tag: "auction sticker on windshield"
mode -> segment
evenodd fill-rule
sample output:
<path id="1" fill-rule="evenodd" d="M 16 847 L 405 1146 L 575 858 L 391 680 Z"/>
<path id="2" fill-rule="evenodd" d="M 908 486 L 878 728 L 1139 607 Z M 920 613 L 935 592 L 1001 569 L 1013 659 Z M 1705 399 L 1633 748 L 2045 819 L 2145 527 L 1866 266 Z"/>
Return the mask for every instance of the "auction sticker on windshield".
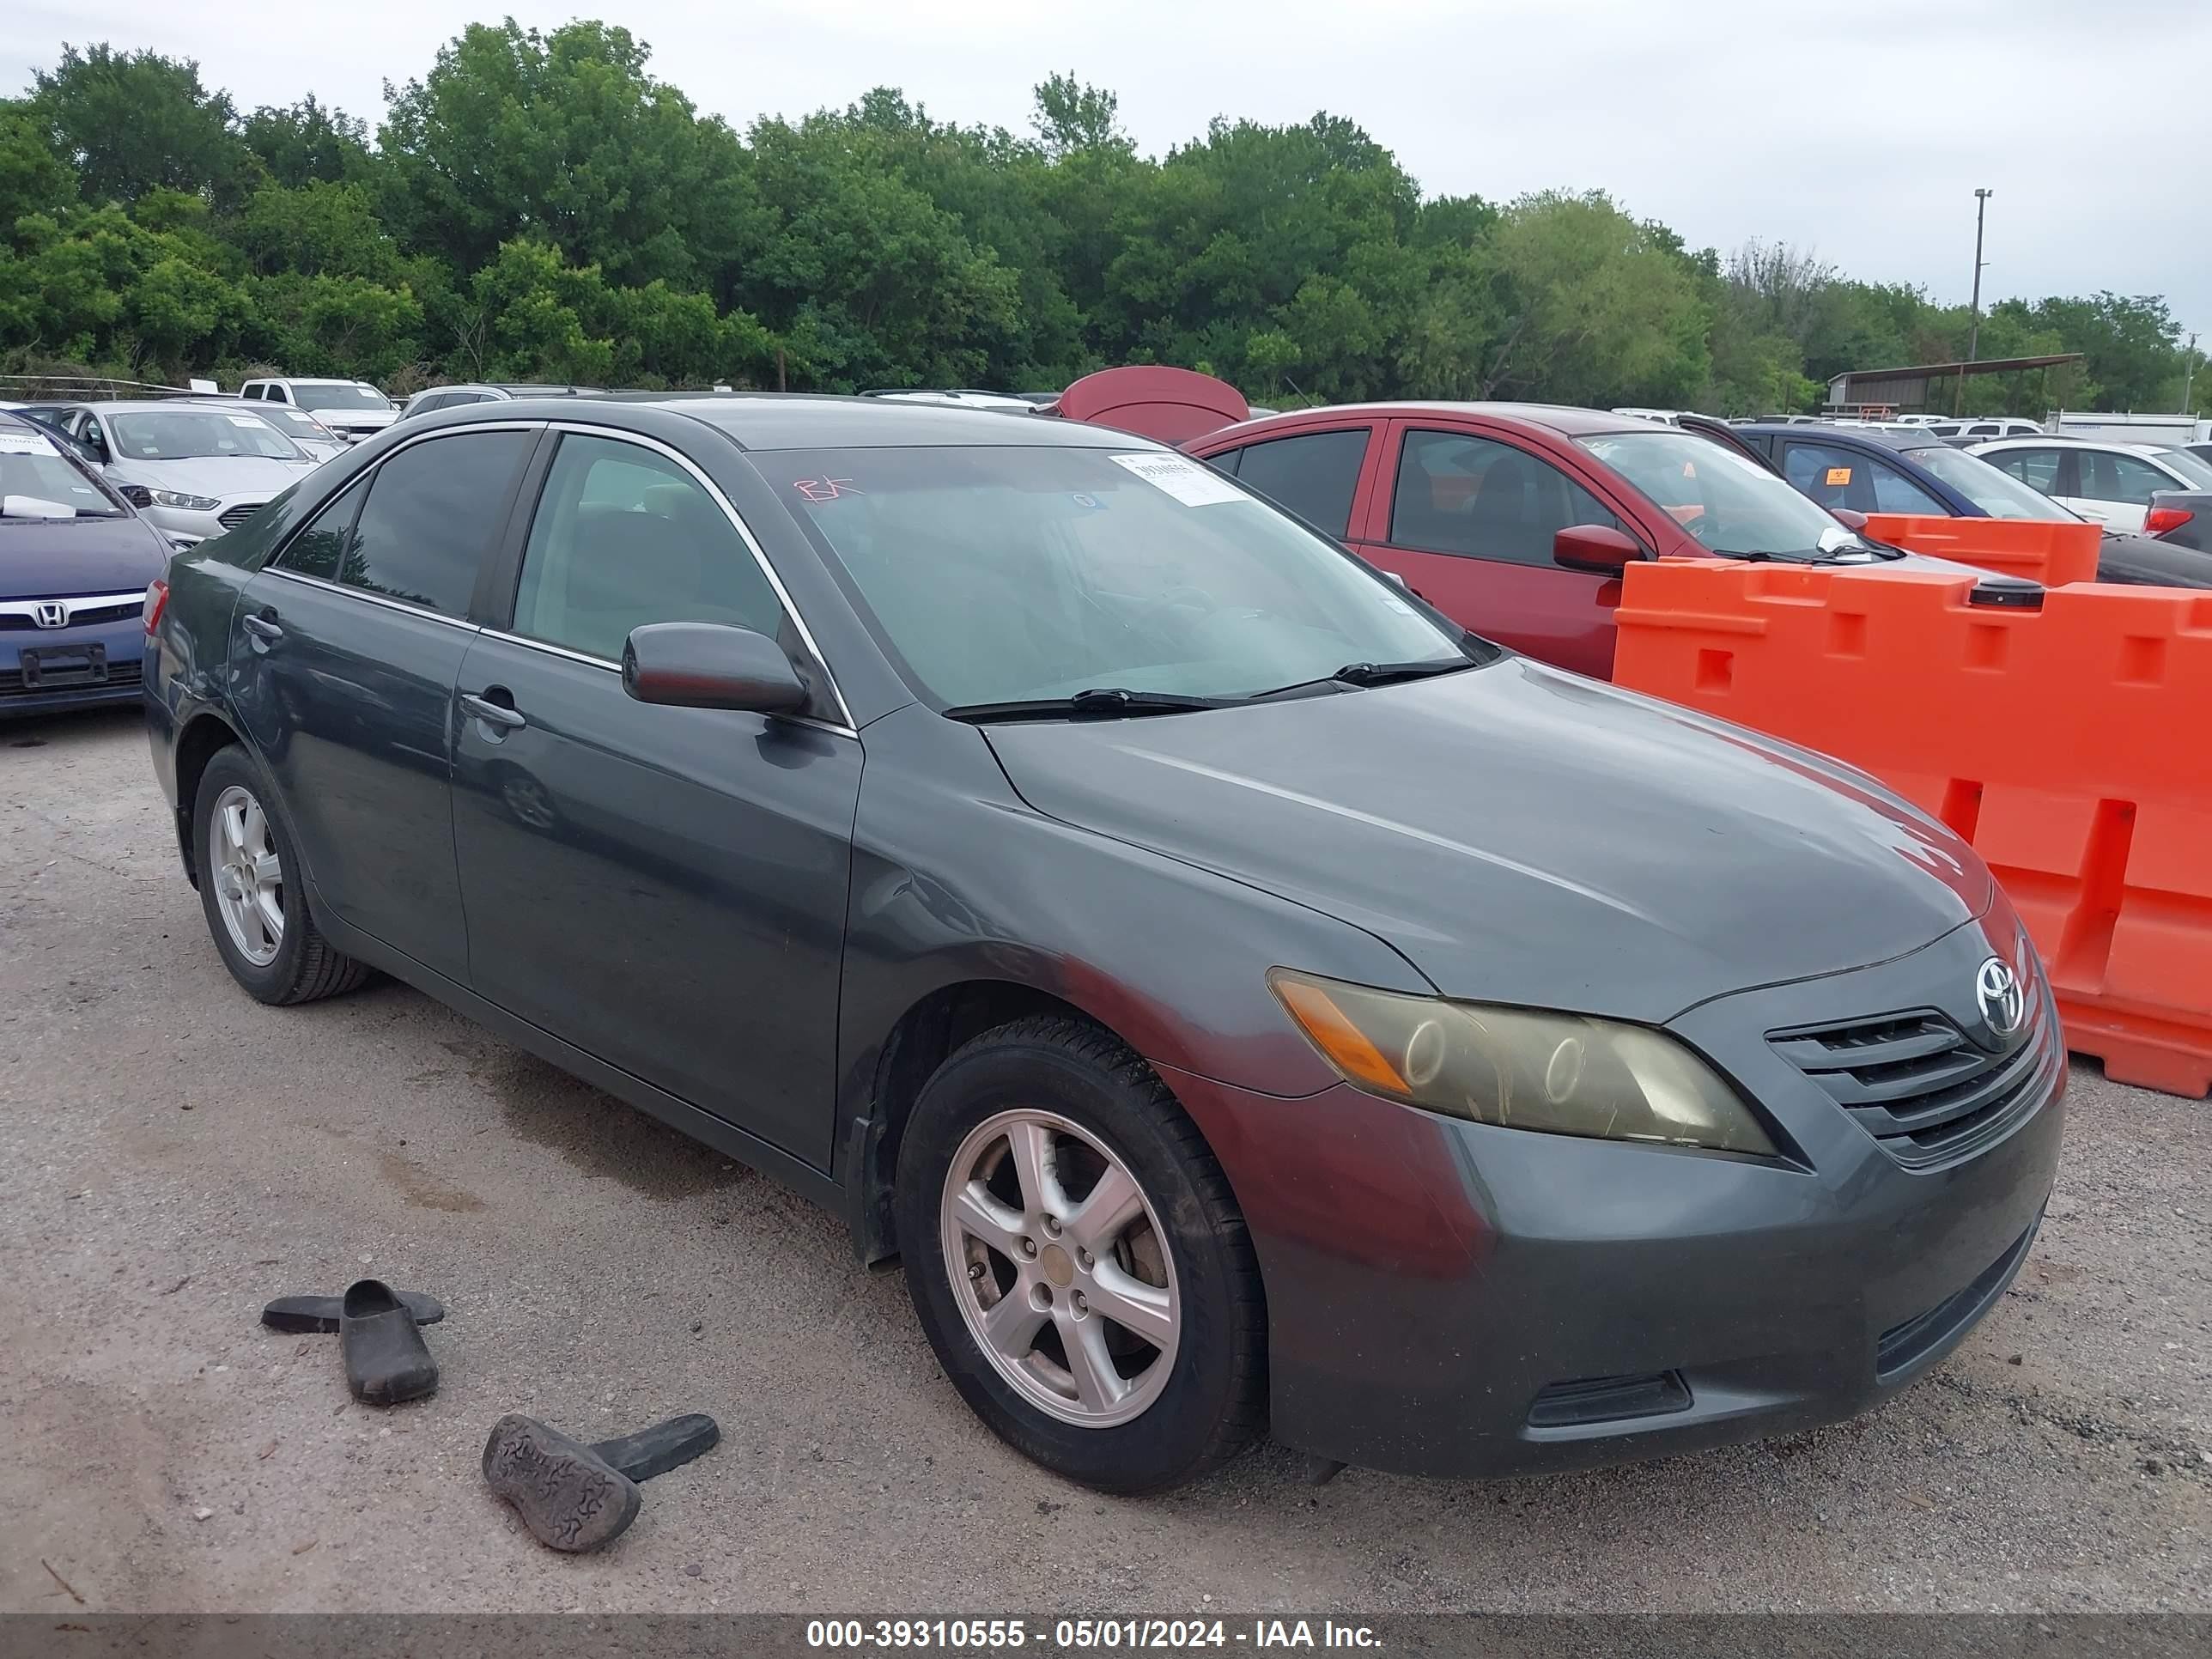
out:
<path id="1" fill-rule="evenodd" d="M 59 454 L 58 449 L 48 439 L 33 433 L 0 432 L 0 453 Z"/>
<path id="2" fill-rule="evenodd" d="M 1248 500 L 1241 490 L 1210 470 L 1176 455 L 1146 453 L 1116 453 L 1109 458 L 1134 475 L 1155 485 L 1184 504 L 1195 507 Z"/>

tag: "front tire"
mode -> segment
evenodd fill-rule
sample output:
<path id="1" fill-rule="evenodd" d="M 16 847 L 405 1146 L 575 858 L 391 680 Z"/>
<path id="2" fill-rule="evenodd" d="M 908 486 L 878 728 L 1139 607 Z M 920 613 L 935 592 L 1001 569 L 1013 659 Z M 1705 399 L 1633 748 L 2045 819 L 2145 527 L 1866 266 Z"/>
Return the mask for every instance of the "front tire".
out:
<path id="1" fill-rule="evenodd" d="M 923 1088 L 901 1142 L 894 1204 L 902 1256 L 916 1312 L 948 1377 L 984 1422 L 1008 1444 L 1059 1474 L 1100 1490 L 1127 1493 L 1160 1490 L 1194 1480 L 1245 1449 L 1263 1428 L 1266 1394 L 1264 1297 L 1248 1233 L 1217 1161 L 1172 1094 L 1141 1059 L 1108 1033 L 1069 1018 L 1033 1017 L 984 1033 L 952 1055 Z"/>
<path id="2" fill-rule="evenodd" d="M 204 909 L 212 939 L 233 977 L 261 1002 L 281 1006 L 313 1000 L 353 989 L 367 977 L 368 968 L 331 947 L 315 924 L 296 874 L 301 866 L 283 820 L 264 805 L 269 786 L 245 751 L 234 744 L 218 750 L 203 772 L 194 803 L 193 854 Z"/>

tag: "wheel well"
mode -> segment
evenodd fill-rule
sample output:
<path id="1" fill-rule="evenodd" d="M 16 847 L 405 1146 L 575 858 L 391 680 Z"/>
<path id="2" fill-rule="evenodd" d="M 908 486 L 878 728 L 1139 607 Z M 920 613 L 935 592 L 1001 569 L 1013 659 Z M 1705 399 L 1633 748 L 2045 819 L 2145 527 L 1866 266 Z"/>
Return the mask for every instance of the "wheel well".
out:
<path id="1" fill-rule="evenodd" d="M 921 1000 L 897 1021 L 879 1052 L 870 1116 L 853 1125 L 848 1200 L 856 1250 L 866 1265 L 886 1265 L 898 1254 L 890 1201 L 901 1140 L 915 1103 L 929 1079 L 951 1054 L 979 1034 L 1033 1014 L 1056 1014 L 1097 1024 L 1091 1016 L 1063 1000 L 1032 987 L 1001 981 L 969 981 L 940 988 Z"/>
<path id="2" fill-rule="evenodd" d="M 179 736 L 175 750 L 177 794 L 177 831 L 189 878 L 197 888 L 198 872 L 193 845 L 193 808 L 202 775 L 218 750 L 239 740 L 235 732 L 219 717 L 205 714 L 194 719 Z"/>

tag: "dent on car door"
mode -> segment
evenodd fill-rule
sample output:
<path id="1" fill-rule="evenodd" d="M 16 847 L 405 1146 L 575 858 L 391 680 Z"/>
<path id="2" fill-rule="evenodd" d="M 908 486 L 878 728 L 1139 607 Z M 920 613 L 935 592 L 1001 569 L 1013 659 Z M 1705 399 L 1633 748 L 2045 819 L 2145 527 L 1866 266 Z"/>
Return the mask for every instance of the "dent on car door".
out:
<path id="1" fill-rule="evenodd" d="M 469 612 L 483 563 L 505 523 L 535 431 L 501 428 L 444 434 L 398 450 L 319 510 L 244 587 L 231 629 L 232 698 L 247 735 L 271 774 L 325 913 L 452 978 L 462 976 L 467 958 L 452 836 L 449 712 L 455 679 L 475 627 Z"/>
<path id="2" fill-rule="evenodd" d="M 1611 672 L 1619 580 L 1559 567 L 1552 556 L 1557 531 L 1586 523 L 1617 529 L 1642 543 L 1635 528 L 1554 462 L 1497 434 L 1407 424 L 1381 457 L 1389 494 L 1376 506 L 1361 552 L 1371 561 L 1401 575 L 1432 604 L 1463 626 L 1549 663 L 1604 678 Z"/>
<path id="3" fill-rule="evenodd" d="M 836 1009 L 861 744 L 835 722 L 641 702 L 627 696 L 617 666 L 631 629 L 678 620 L 746 627 L 780 639 L 794 656 L 807 650 L 759 559 L 715 493 L 673 454 L 615 434 L 561 435 L 526 536 L 514 538 L 500 600 L 509 619 L 471 643 L 461 671 L 453 833 L 467 916 L 471 981 L 477 993 L 573 1046 L 825 1169 L 832 1139 Z"/>

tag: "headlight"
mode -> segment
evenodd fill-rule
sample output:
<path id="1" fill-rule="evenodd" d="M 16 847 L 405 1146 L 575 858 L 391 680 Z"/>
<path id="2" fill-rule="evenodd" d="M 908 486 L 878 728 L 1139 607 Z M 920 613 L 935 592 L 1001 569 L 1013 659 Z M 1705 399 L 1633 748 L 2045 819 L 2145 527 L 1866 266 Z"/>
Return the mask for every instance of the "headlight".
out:
<path id="1" fill-rule="evenodd" d="M 174 490 L 154 489 L 151 493 L 152 502 L 160 506 L 192 511 L 212 511 L 221 505 L 218 499 L 203 497 Z"/>
<path id="2" fill-rule="evenodd" d="M 1772 1157 L 1773 1144 L 1733 1090 L 1686 1047 L 1656 1030 L 1597 1019 L 1389 993 L 1276 968 L 1268 975 L 1271 987 L 1301 1030 L 1346 1080 L 1370 1093 L 1419 1108 L 1488 1124 L 1558 1133 L 1692 1146 Z"/>

